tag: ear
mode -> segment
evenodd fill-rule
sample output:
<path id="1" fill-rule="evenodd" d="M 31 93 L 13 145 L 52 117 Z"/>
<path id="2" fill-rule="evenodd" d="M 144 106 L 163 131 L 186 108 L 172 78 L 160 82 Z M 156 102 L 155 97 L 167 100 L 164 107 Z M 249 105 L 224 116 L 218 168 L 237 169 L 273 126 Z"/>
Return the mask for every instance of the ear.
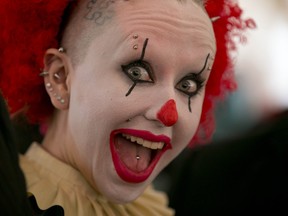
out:
<path id="1" fill-rule="evenodd" d="M 44 81 L 47 92 L 54 107 L 60 110 L 66 110 L 69 108 L 70 86 L 70 80 L 69 82 L 70 73 L 72 69 L 71 65 L 70 60 L 63 50 L 58 50 L 53 48 L 47 50 L 44 57 L 44 64 L 45 66 L 43 74 L 45 73 L 44 77 Z"/>

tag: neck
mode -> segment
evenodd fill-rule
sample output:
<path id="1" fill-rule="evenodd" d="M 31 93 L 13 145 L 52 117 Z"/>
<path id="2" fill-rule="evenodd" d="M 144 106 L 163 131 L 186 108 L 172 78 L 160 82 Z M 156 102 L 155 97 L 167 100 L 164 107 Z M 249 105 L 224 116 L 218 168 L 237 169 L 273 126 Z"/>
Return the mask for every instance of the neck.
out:
<path id="1" fill-rule="evenodd" d="M 69 131 L 67 126 L 68 118 L 68 112 L 66 111 L 55 111 L 55 112 L 50 123 L 49 124 L 48 129 L 46 133 L 42 142 L 42 147 L 48 152 L 52 155 L 65 163 L 71 164 L 72 163 L 71 156 L 66 153 L 69 152 L 65 150 L 71 141 L 69 138 Z"/>

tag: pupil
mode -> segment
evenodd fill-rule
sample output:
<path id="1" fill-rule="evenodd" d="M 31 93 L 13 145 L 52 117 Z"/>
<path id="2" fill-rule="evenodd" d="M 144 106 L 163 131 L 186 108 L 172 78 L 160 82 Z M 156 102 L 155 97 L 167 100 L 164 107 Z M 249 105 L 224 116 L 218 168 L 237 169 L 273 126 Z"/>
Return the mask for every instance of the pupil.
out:
<path id="1" fill-rule="evenodd" d="M 139 69 L 136 68 L 132 70 L 132 75 L 136 77 L 139 77 L 140 75 L 140 73 Z"/>
<path id="2" fill-rule="evenodd" d="M 186 80 L 182 85 L 182 88 L 185 89 L 189 88 L 189 84 Z"/>

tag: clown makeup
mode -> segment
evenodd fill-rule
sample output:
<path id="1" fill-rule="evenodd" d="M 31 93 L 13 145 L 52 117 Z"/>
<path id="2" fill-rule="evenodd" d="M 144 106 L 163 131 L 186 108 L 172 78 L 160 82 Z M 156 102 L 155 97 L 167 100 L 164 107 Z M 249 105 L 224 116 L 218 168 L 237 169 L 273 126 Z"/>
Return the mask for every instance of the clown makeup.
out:
<path id="1" fill-rule="evenodd" d="M 148 38 L 146 38 L 143 47 L 140 59 L 126 65 L 121 65 L 122 70 L 133 82 L 133 84 L 128 91 L 125 96 L 129 96 L 137 84 L 138 83 L 154 83 L 151 72 L 152 70 L 148 62 L 144 61 L 145 52 L 148 44 Z M 181 79 L 177 84 L 175 88 L 184 94 L 188 95 L 188 106 L 189 112 L 192 112 L 191 105 L 191 98 L 200 92 L 203 86 L 205 79 L 201 76 L 203 72 L 207 67 L 208 61 L 210 58 L 210 52 L 206 58 L 203 68 L 199 72 L 195 73 L 190 73 L 186 76 Z M 133 35 L 133 39 L 138 39 L 138 35 Z M 210 65 L 208 68 L 209 72 L 211 70 Z"/>
<path id="2" fill-rule="evenodd" d="M 208 68 L 212 63 L 216 48 L 212 23 L 204 10 L 198 5 L 192 1 L 186 1 L 182 5 L 179 1 L 153 0 L 141 0 L 137 1 L 115 1 L 115 4 L 110 3 L 109 9 L 114 9 L 114 17 L 110 20 L 106 19 L 104 26 L 95 25 L 96 12 L 93 20 L 86 22 L 88 29 L 97 30 L 101 29 L 89 44 L 81 62 L 71 69 L 69 76 L 69 110 L 60 113 L 67 122 L 67 134 L 60 140 L 54 140 L 44 145 L 47 149 L 63 161 L 73 165 L 81 172 L 92 186 L 112 202 L 123 203 L 136 199 L 156 177 L 190 142 L 197 130 L 201 116 L 206 84 L 210 74 Z M 97 9 L 91 0 L 89 17 L 93 18 L 93 10 Z M 134 49 L 133 45 L 138 45 L 138 49 Z M 187 97 L 189 105 L 187 110 Z"/>
<path id="3" fill-rule="evenodd" d="M 189 112 L 192 112 L 191 105 L 191 98 L 197 94 L 202 88 L 205 81 L 205 79 L 201 77 L 202 72 L 206 70 L 208 59 L 209 61 L 210 54 L 208 54 L 208 55 L 206 58 L 205 63 L 202 69 L 197 73 L 191 73 L 186 76 L 180 80 L 181 81 L 177 83 L 176 88 L 180 91 L 187 95 L 188 95 L 188 106 Z"/>
<path id="4" fill-rule="evenodd" d="M 148 43 L 148 38 L 146 38 L 146 39 L 143 46 L 142 53 L 140 59 L 127 65 L 122 65 L 121 67 L 123 71 L 133 82 L 133 84 L 128 91 L 125 96 L 128 96 L 132 91 L 137 84 L 137 83 L 141 83 L 145 82 L 148 83 L 152 83 L 154 82 L 151 75 L 151 69 L 148 63 L 144 61 L 143 60 L 145 55 L 145 51 Z M 135 35 L 132 37 L 135 38 Z"/>

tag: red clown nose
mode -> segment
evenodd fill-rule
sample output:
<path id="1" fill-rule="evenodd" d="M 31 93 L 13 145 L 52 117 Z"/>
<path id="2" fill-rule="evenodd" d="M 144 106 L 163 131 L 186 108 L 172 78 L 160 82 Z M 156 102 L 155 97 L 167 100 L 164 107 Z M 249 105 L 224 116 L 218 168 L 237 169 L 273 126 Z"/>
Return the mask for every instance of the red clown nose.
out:
<path id="1" fill-rule="evenodd" d="M 171 99 L 165 103 L 157 114 L 157 118 L 166 126 L 171 126 L 175 124 L 177 122 L 178 118 L 178 114 L 175 101 L 172 99 Z"/>

